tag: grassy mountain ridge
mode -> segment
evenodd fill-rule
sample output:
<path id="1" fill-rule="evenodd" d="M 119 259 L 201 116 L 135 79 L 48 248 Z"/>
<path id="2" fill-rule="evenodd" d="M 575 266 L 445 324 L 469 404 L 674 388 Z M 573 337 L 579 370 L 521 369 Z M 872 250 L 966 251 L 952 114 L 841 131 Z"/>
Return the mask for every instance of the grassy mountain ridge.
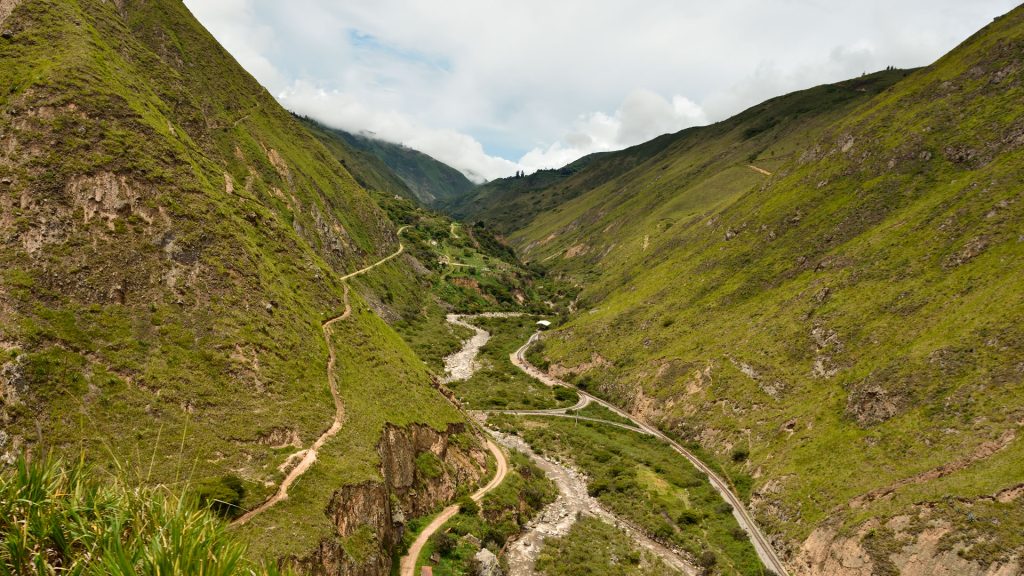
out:
<path id="1" fill-rule="evenodd" d="M 11 462 L 23 450 L 87 455 L 99 468 L 137 467 L 148 482 L 180 490 L 187 480 L 247 510 L 266 499 L 282 480 L 288 456 L 309 445 L 329 427 L 336 411 L 326 375 L 328 345 L 336 352 L 340 394 L 346 408 L 342 432 L 325 444 L 314 467 L 294 486 L 290 498 L 257 518 L 289 529 L 288 539 L 253 530 L 244 532 L 256 556 L 275 558 L 336 546 L 339 529 L 325 511 L 338 488 L 383 482 L 378 444 L 386 426 L 432 430 L 474 451 L 473 435 L 454 433 L 466 420 L 437 390 L 424 364 L 389 326 L 367 310 L 372 291 L 362 279 L 353 280 L 352 317 L 334 327 L 336 336 L 328 344 L 320 324 L 345 310 L 343 276 L 398 250 L 397 226 L 333 155 L 229 56 L 178 1 L 25 0 L 9 4 L 0 46 L 0 246 L 0 456 Z M 465 485 L 483 471 L 482 464 L 466 462 L 464 469 L 448 466 L 444 476 Z M 398 261 L 390 274 L 407 278 L 415 272 Z"/>
<path id="2" fill-rule="evenodd" d="M 857 561 L 869 564 L 873 573 L 895 573 L 911 553 L 932 570 L 976 574 L 1010 570 L 1024 543 L 1017 529 L 1024 521 L 1013 491 L 1019 484 L 1020 428 L 1024 411 L 1024 338 L 1018 326 L 1024 310 L 1018 288 L 1024 279 L 1020 186 L 1024 163 L 1020 73 L 1024 51 L 1024 8 L 997 20 L 933 65 L 912 73 L 888 72 L 773 100 L 733 119 L 682 137 L 663 154 L 548 211 L 511 236 L 525 256 L 583 284 L 578 316 L 545 342 L 545 355 L 565 367 L 584 366 L 597 389 L 714 453 L 737 485 L 751 484 L 751 506 L 764 526 L 778 535 L 797 573 L 846 574 Z"/>
<path id="3" fill-rule="evenodd" d="M 639 167 L 660 162 L 671 163 L 688 149 L 705 147 L 692 155 L 707 160 L 724 157 L 738 165 L 764 150 L 770 143 L 796 131 L 808 131 L 825 116 L 834 117 L 851 106 L 886 88 L 904 76 L 908 71 L 893 70 L 835 84 L 821 86 L 772 99 L 712 126 L 689 128 L 674 134 L 668 134 L 620 151 L 591 154 L 558 170 L 542 170 L 523 178 L 504 178 L 482 185 L 469 195 L 458 198 L 445 207 L 454 216 L 467 221 L 483 221 L 499 232 L 508 233 L 523 228 L 535 218 L 559 212 L 567 202 L 594 189 L 609 188 L 614 181 L 624 190 Z M 662 175 L 663 179 L 678 182 L 679 175 Z M 710 142 L 719 147 L 710 150 L 705 143 Z"/>

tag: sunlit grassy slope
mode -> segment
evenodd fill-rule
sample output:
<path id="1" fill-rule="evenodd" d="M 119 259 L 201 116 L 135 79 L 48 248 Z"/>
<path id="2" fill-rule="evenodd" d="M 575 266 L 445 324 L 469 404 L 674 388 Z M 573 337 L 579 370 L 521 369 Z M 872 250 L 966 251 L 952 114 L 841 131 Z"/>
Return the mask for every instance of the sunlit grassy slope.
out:
<path id="1" fill-rule="evenodd" d="M 1020 483 L 1024 413 L 1024 237 L 1021 186 L 1024 176 L 1024 92 L 1021 87 L 1024 8 L 998 19 L 931 67 L 912 72 L 884 72 L 771 100 L 728 121 L 676 135 L 673 142 L 631 169 L 603 168 L 600 159 L 564 180 L 520 199 L 570 197 L 511 235 L 524 256 L 582 284 L 579 312 L 566 327 L 550 335 L 545 351 L 551 360 L 571 367 L 588 361 L 599 392 L 644 413 L 665 428 L 712 451 L 739 484 L 753 480 L 752 508 L 769 532 L 780 534 L 791 555 L 816 527 L 828 525 L 843 533 L 867 520 L 931 510 L 931 523 L 912 521 L 903 537 L 886 528 L 865 540 L 881 574 L 887 569 L 884 559 L 928 527 L 950 527 L 940 546 L 986 566 L 1020 552 L 1023 516 L 1019 501 L 987 498 Z M 573 183 L 603 170 L 609 177 L 566 194 Z M 972 522 L 980 515 L 998 522 Z"/>
<path id="2" fill-rule="evenodd" d="M 396 226 L 339 161 L 227 54 L 178 1 L 26 0 L 13 3 L 0 44 L 0 362 L 0 455 L 6 459 L 24 450 L 80 454 L 103 469 L 114 461 L 152 471 L 143 477 L 179 490 L 186 478 L 213 491 L 234 490 L 244 509 L 262 501 L 283 477 L 278 468 L 288 455 L 312 443 L 331 424 L 335 410 L 326 375 L 327 350 L 320 324 L 344 311 L 341 277 L 397 250 Z M 464 419 L 434 388 L 423 364 L 389 326 L 365 310 L 372 291 L 362 284 L 352 293 L 353 318 L 336 327 L 339 381 L 346 407 L 345 428 L 325 446 L 312 473 L 295 487 L 289 501 L 265 514 L 283 524 L 300 517 L 287 539 L 252 535 L 260 555 L 312 551 L 329 529 L 324 508 L 333 490 L 377 475 L 376 446 L 385 423 L 425 423 L 439 430 Z M 387 272 L 398 277 L 415 274 L 407 267 Z"/>

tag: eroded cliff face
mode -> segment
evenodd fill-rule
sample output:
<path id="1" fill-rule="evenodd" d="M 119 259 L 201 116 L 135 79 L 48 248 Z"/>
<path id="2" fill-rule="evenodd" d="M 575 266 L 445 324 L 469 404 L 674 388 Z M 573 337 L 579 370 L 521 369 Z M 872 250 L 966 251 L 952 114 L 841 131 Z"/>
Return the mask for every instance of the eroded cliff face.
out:
<path id="1" fill-rule="evenodd" d="M 381 576 L 391 573 L 394 550 L 401 540 L 406 519 L 427 514 L 454 498 L 460 486 L 478 483 L 486 472 L 486 450 L 465 424 L 452 424 L 442 433 L 422 424 L 403 427 L 387 425 L 377 446 L 381 461 L 382 482 L 373 481 L 343 487 L 336 491 L 325 511 L 337 530 L 336 538 L 324 539 L 317 548 L 304 557 L 287 559 L 285 563 L 304 573 L 317 576 Z"/>
<path id="2" fill-rule="evenodd" d="M 478 482 L 486 470 L 486 452 L 478 441 L 468 432 L 465 424 L 450 425 L 444 433 L 439 433 L 427 426 L 387 427 L 378 448 L 382 462 L 382 473 L 406 516 L 411 517 L 420 516 L 430 512 L 440 504 L 453 499 L 459 486 Z"/>
<path id="3" fill-rule="evenodd" d="M 792 567 L 795 574 L 805 576 L 1018 576 L 1023 568 L 1018 556 L 1011 554 L 1002 560 L 983 564 L 969 558 L 969 546 L 955 544 L 951 538 L 957 529 L 946 520 L 931 518 L 927 507 L 923 507 L 916 516 L 898 516 L 884 523 L 870 521 L 851 534 L 844 535 L 832 527 L 817 528 L 802 545 Z"/>

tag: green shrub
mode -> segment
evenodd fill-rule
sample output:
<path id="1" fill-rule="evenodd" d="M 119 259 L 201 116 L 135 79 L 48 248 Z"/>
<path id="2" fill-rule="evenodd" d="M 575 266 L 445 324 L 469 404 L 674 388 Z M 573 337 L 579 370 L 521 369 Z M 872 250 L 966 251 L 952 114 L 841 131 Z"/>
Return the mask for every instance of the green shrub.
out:
<path id="1" fill-rule="evenodd" d="M 480 505 L 469 496 L 467 495 L 459 499 L 458 503 L 460 507 L 461 512 L 468 515 L 475 516 L 480 513 Z"/>
<path id="2" fill-rule="evenodd" d="M 197 483 L 196 492 L 200 506 L 210 509 L 225 518 L 233 518 L 241 514 L 241 503 L 245 495 L 245 489 L 241 479 L 234 475 L 229 474 L 218 478 L 210 478 Z"/>
<path id="3" fill-rule="evenodd" d="M 718 561 L 717 557 L 714 552 L 705 549 L 698 558 L 698 565 L 704 568 L 705 573 L 708 573 L 717 565 Z"/>
<path id="4" fill-rule="evenodd" d="M 452 535 L 447 532 L 436 532 L 431 538 L 433 549 L 444 556 L 449 554 L 454 550 L 458 543 L 458 542 Z"/>
<path id="5" fill-rule="evenodd" d="M 678 516 L 677 520 L 679 524 L 684 525 L 694 525 L 699 523 L 702 519 L 700 514 L 695 511 L 691 510 L 685 510 Z"/>
<path id="6" fill-rule="evenodd" d="M 576 393 L 568 388 L 563 387 L 559 387 L 555 389 L 555 398 L 560 402 L 565 402 L 576 398 Z"/>
<path id="7" fill-rule="evenodd" d="M 444 465 L 437 456 L 427 450 L 416 457 L 416 467 L 419 474 L 422 478 L 429 479 L 435 479 L 441 476 L 444 471 Z"/>

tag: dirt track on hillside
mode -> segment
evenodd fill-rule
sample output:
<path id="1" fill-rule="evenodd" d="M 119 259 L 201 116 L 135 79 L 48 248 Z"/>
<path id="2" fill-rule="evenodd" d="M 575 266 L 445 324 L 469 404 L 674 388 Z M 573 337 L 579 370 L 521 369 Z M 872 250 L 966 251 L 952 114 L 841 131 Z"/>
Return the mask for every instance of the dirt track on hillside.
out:
<path id="1" fill-rule="evenodd" d="M 446 508 L 425 527 L 410 547 L 406 555 L 401 558 L 399 572 L 400 576 L 415 576 L 416 561 L 429 538 L 441 528 L 449 520 L 458 513 L 460 506 L 456 504 Z M 479 503 L 485 495 L 499 486 L 504 480 L 508 471 L 508 464 L 503 452 L 493 441 L 488 440 L 488 448 L 495 457 L 497 465 L 494 478 L 470 497 L 475 501 Z"/>
<path id="2" fill-rule="evenodd" d="M 326 369 L 329 386 L 335 406 L 335 416 L 331 425 L 310 447 L 291 454 L 279 468 L 283 472 L 287 471 L 285 478 L 272 496 L 255 508 L 248 511 L 233 522 L 233 526 L 244 525 L 253 518 L 280 502 L 288 498 L 288 489 L 297 479 L 307 472 L 316 460 L 320 449 L 324 444 L 341 430 L 345 417 L 344 404 L 338 391 L 337 377 L 335 373 L 336 355 L 331 339 L 333 325 L 350 317 L 352 311 L 349 300 L 349 287 L 346 280 L 365 273 L 398 256 L 404 251 L 404 245 L 400 241 L 398 250 L 375 263 L 340 278 L 344 285 L 344 312 L 324 322 L 321 327 L 329 354 Z M 410 226 L 403 226 L 396 232 L 398 236 Z"/>

